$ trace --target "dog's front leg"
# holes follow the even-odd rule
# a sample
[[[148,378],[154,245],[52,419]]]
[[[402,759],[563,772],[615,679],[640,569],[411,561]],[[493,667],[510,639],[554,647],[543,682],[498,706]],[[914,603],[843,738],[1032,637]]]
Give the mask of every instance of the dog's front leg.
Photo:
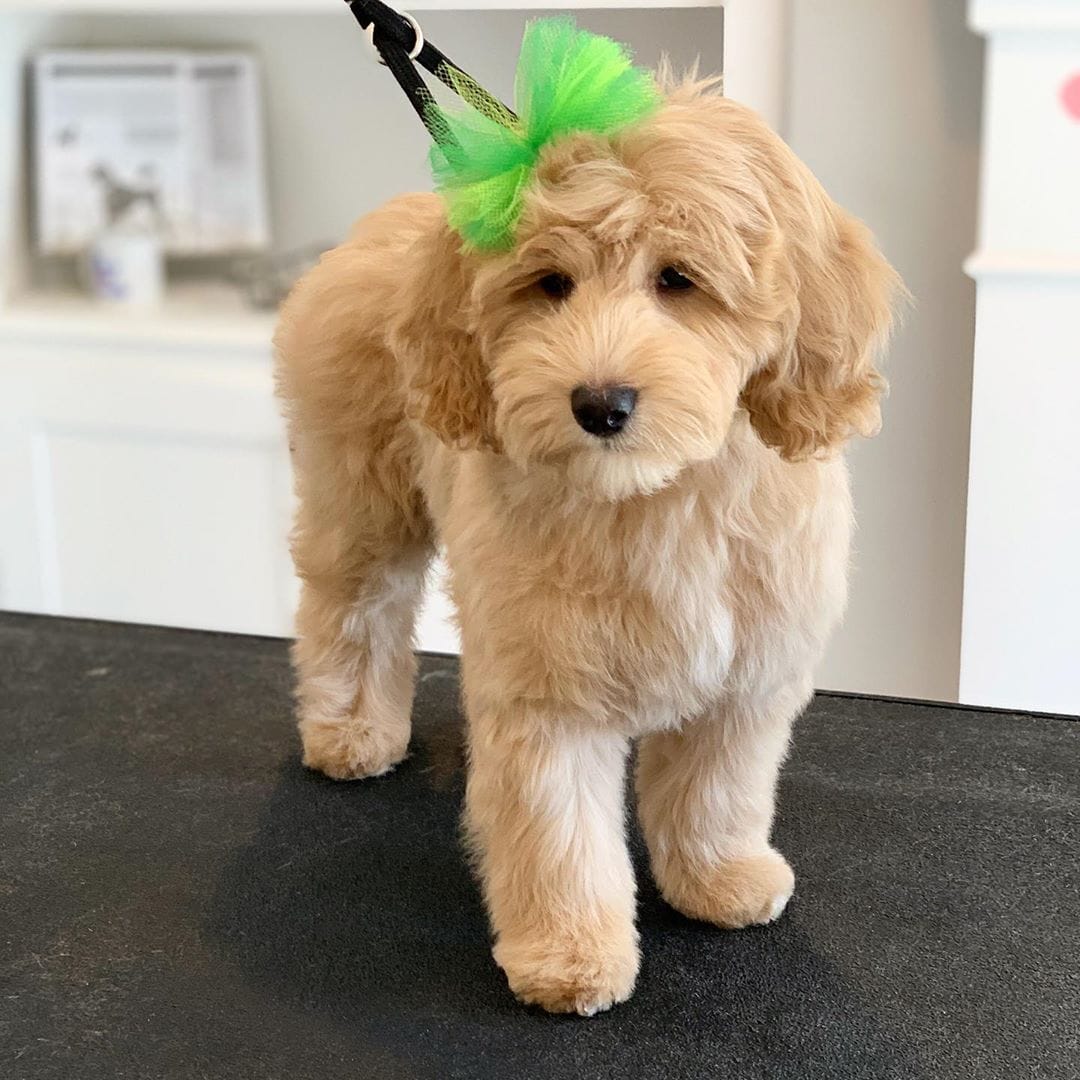
[[[635,886],[624,835],[623,790],[627,742],[619,736],[562,724],[552,716],[519,714],[513,717],[486,715],[470,718],[470,770],[467,793],[467,823],[476,852],[495,937],[494,955],[519,1000],[553,1011],[591,1015],[626,999],[632,991],[638,968],[637,934],[634,923]]]
[[[784,857],[769,844],[778,771],[787,746],[791,723],[804,706],[810,692],[799,684],[765,700],[731,698],[678,731],[653,734],[641,742],[636,779],[641,823],[647,840],[654,877],[665,899],[682,914],[732,929],[771,921],[781,914],[794,888],[794,876]]]

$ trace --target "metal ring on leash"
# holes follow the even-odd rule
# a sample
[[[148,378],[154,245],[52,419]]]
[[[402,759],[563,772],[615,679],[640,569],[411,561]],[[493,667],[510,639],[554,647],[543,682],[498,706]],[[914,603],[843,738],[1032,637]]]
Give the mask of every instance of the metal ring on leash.
[[[422,29],[416,18],[404,10],[397,13],[410,24],[414,32],[414,44],[408,53],[408,59],[415,60],[426,45]],[[385,61],[374,42],[375,24],[372,20],[363,30],[379,64],[386,66]]]

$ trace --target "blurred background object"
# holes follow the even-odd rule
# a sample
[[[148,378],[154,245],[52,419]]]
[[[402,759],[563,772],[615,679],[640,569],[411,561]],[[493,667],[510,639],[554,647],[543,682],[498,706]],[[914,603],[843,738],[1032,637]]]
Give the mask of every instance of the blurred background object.
[[[31,88],[32,172],[35,215],[34,250],[41,254],[78,254],[104,230],[124,229],[159,235],[163,250],[176,255],[216,254],[265,248],[269,240],[261,99],[256,59],[244,53],[150,49],[48,49],[34,56]]]
[[[273,311],[282,303],[292,286],[305,272],[316,264],[320,255],[335,244],[328,242],[319,244],[313,244],[290,252],[236,259],[232,264],[231,273],[232,279],[242,290],[249,305],[256,309]]]
[[[321,250],[343,237],[356,217],[401,191],[429,188],[426,135],[387,73],[376,67],[341,0],[0,0],[0,607],[287,635],[296,593],[285,542],[290,504],[288,459],[271,385],[272,307]],[[727,93],[760,109],[817,173],[832,196],[868,222],[916,297],[889,355],[892,392],[881,437],[854,447],[851,460],[860,523],[848,619],[821,669],[822,687],[1048,710],[1080,711],[1080,581],[1072,553],[1080,544],[1075,478],[1080,466],[1066,411],[1079,389],[1080,221],[1080,126],[1071,88],[1080,73],[1080,1],[848,0],[597,0],[575,14],[582,25],[628,42],[646,65],[668,52],[677,65],[725,71]],[[421,0],[412,7],[429,38],[506,99],[527,11],[512,0]],[[138,307],[104,305],[87,296],[75,248],[107,247],[114,229],[157,240],[163,274]],[[73,122],[97,115],[108,151],[69,167]],[[442,651],[457,647],[437,593],[421,620],[420,645]],[[77,78],[102,90],[45,100],[40,84],[75,57]],[[115,85],[84,67],[87,56],[137,70]],[[137,258],[135,241],[110,264],[116,277]],[[228,177],[207,182],[206,161],[230,162]],[[219,71],[195,90],[201,64]],[[992,59],[984,85],[984,37]]]

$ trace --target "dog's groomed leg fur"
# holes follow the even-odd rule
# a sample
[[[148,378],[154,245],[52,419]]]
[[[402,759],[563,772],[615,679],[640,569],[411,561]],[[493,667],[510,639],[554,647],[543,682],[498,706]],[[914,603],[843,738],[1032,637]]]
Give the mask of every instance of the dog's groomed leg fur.
[[[769,844],[777,776],[787,745],[791,722],[804,705],[809,692],[792,689],[765,703],[734,699],[726,701],[707,716],[677,731],[652,735],[642,741],[636,778],[641,822],[647,840],[654,877],[665,899],[684,915],[731,929],[770,922],[781,915],[794,889],[794,876],[784,857]]]
[[[303,582],[293,657],[297,675],[298,716],[305,764],[335,779],[353,779],[385,773],[406,756],[416,665],[413,649],[413,628],[431,548],[424,523],[401,512],[399,501],[386,496],[367,470],[348,469],[346,455],[301,439],[293,456],[300,504],[293,539],[294,559]]]
[[[350,581],[352,598],[305,583],[297,616],[298,638],[293,654],[298,677],[297,694],[304,763],[337,780],[382,775],[405,757],[410,735],[410,715],[416,666],[412,648],[412,629],[427,559],[414,551],[394,563],[370,566],[366,575]]]
[[[276,338],[278,387],[288,420],[297,506],[291,549],[302,587],[293,657],[296,670],[298,714],[306,764],[340,780],[385,773],[406,755],[416,663],[411,648],[414,620],[433,543],[433,530],[420,488],[416,440],[405,419],[406,396],[394,373],[395,358],[386,350],[381,320],[398,284],[379,276],[378,267],[392,264],[381,245],[401,233],[398,243],[406,243],[415,214],[405,199],[394,209],[375,216],[350,242],[327,254],[293,291],[283,309]]]
[[[467,821],[489,907],[495,938],[494,955],[519,1000],[553,1011],[592,1015],[630,997],[640,961],[634,918],[635,886],[624,835],[623,793],[627,740],[607,733],[548,725],[535,716],[514,724],[482,715],[471,718]]]

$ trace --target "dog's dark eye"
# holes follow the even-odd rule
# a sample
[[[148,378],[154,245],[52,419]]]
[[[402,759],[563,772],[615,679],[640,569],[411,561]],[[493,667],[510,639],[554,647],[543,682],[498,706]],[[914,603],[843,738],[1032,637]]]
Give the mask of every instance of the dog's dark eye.
[[[674,267],[668,265],[660,271],[657,278],[658,287],[662,290],[669,291],[680,291],[694,288],[694,282]]]
[[[543,293],[552,299],[563,300],[569,297],[574,287],[574,282],[569,276],[559,273],[549,273],[538,279],[536,283]]]

